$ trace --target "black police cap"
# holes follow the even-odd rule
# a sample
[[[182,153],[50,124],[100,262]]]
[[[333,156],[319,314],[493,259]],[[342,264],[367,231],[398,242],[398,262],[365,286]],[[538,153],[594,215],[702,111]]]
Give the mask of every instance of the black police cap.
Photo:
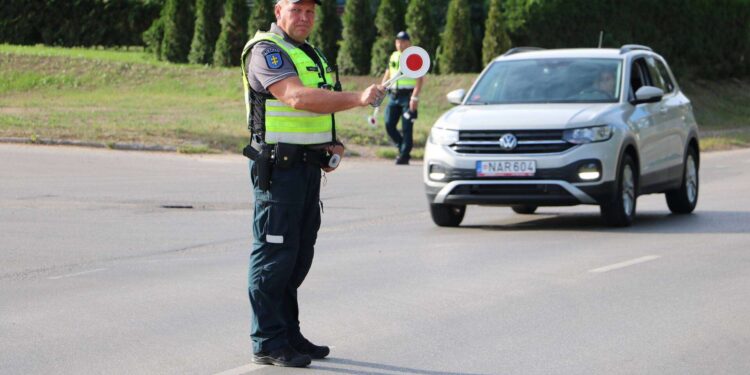
[[[405,31],[401,31],[396,35],[396,39],[410,41],[410,37],[408,33]]]

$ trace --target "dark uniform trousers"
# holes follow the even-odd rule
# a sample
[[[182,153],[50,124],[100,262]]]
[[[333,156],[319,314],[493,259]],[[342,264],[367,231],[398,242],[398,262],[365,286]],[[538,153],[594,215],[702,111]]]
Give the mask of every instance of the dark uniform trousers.
[[[390,99],[384,113],[386,130],[389,136],[399,149],[400,158],[404,158],[408,159],[413,145],[413,118],[407,119],[402,116],[409,111],[409,106],[412,90],[400,90],[395,94],[390,94]],[[402,132],[397,131],[397,125],[400,118],[402,121]]]
[[[250,161],[250,169],[255,198],[253,230],[254,239],[248,278],[248,293],[253,312],[251,331],[254,353],[270,351],[289,344],[298,344],[303,338],[300,332],[298,314],[297,291],[308,273],[313,260],[314,248],[321,220],[319,200],[321,173],[321,167],[300,162],[288,169],[273,168],[271,188],[265,192],[259,189],[257,178],[253,170],[254,161]]]

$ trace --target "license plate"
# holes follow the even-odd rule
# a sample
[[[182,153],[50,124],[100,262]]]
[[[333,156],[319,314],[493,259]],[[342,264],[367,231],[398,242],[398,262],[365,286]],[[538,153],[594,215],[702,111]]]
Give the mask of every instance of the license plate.
[[[509,160],[505,161],[477,161],[476,166],[476,172],[478,177],[501,177],[534,176],[536,171],[536,162],[532,160]]]

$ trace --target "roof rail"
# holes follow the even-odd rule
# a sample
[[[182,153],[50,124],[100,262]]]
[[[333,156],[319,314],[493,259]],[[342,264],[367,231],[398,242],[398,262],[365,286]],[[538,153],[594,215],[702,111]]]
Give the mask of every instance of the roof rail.
[[[634,44],[626,44],[628,45],[623,45],[620,49],[620,54],[622,54],[630,52],[636,50],[644,50],[653,52],[653,51],[650,47],[642,45]]]
[[[508,56],[513,54],[525,52],[536,51],[544,50],[544,48],[534,47],[516,47],[508,50],[500,56]]]

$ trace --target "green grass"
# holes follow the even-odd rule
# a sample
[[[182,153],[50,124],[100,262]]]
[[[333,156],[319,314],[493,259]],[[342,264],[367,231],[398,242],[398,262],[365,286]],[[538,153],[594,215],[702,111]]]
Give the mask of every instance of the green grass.
[[[0,45],[0,137],[49,138],[95,142],[110,144],[127,142],[171,146],[188,153],[217,152],[240,152],[247,139],[240,68],[212,68],[196,65],[176,65],[157,61],[149,54],[139,50],[78,49]],[[693,100],[696,115],[703,130],[750,128],[750,82],[733,80],[720,82],[680,82],[687,95]],[[428,76],[420,101],[420,118],[416,121],[414,133],[415,150],[412,156],[417,157],[432,125],[439,115],[452,106],[445,100],[445,93],[458,88],[468,88],[475,78],[475,73],[462,75]],[[346,143],[369,146],[381,157],[395,157],[395,148],[391,147],[383,127],[382,110],[376,127],[369,126],[366,119],[373,111],[369,106],[337,114],[337,132]],[[704,139],[703,146],[718,148],[749,145],[742,131],[718,135],[716,140]],[[347,77],[341,79],[346,90],[361,90],[380,79],[373,77]]]

